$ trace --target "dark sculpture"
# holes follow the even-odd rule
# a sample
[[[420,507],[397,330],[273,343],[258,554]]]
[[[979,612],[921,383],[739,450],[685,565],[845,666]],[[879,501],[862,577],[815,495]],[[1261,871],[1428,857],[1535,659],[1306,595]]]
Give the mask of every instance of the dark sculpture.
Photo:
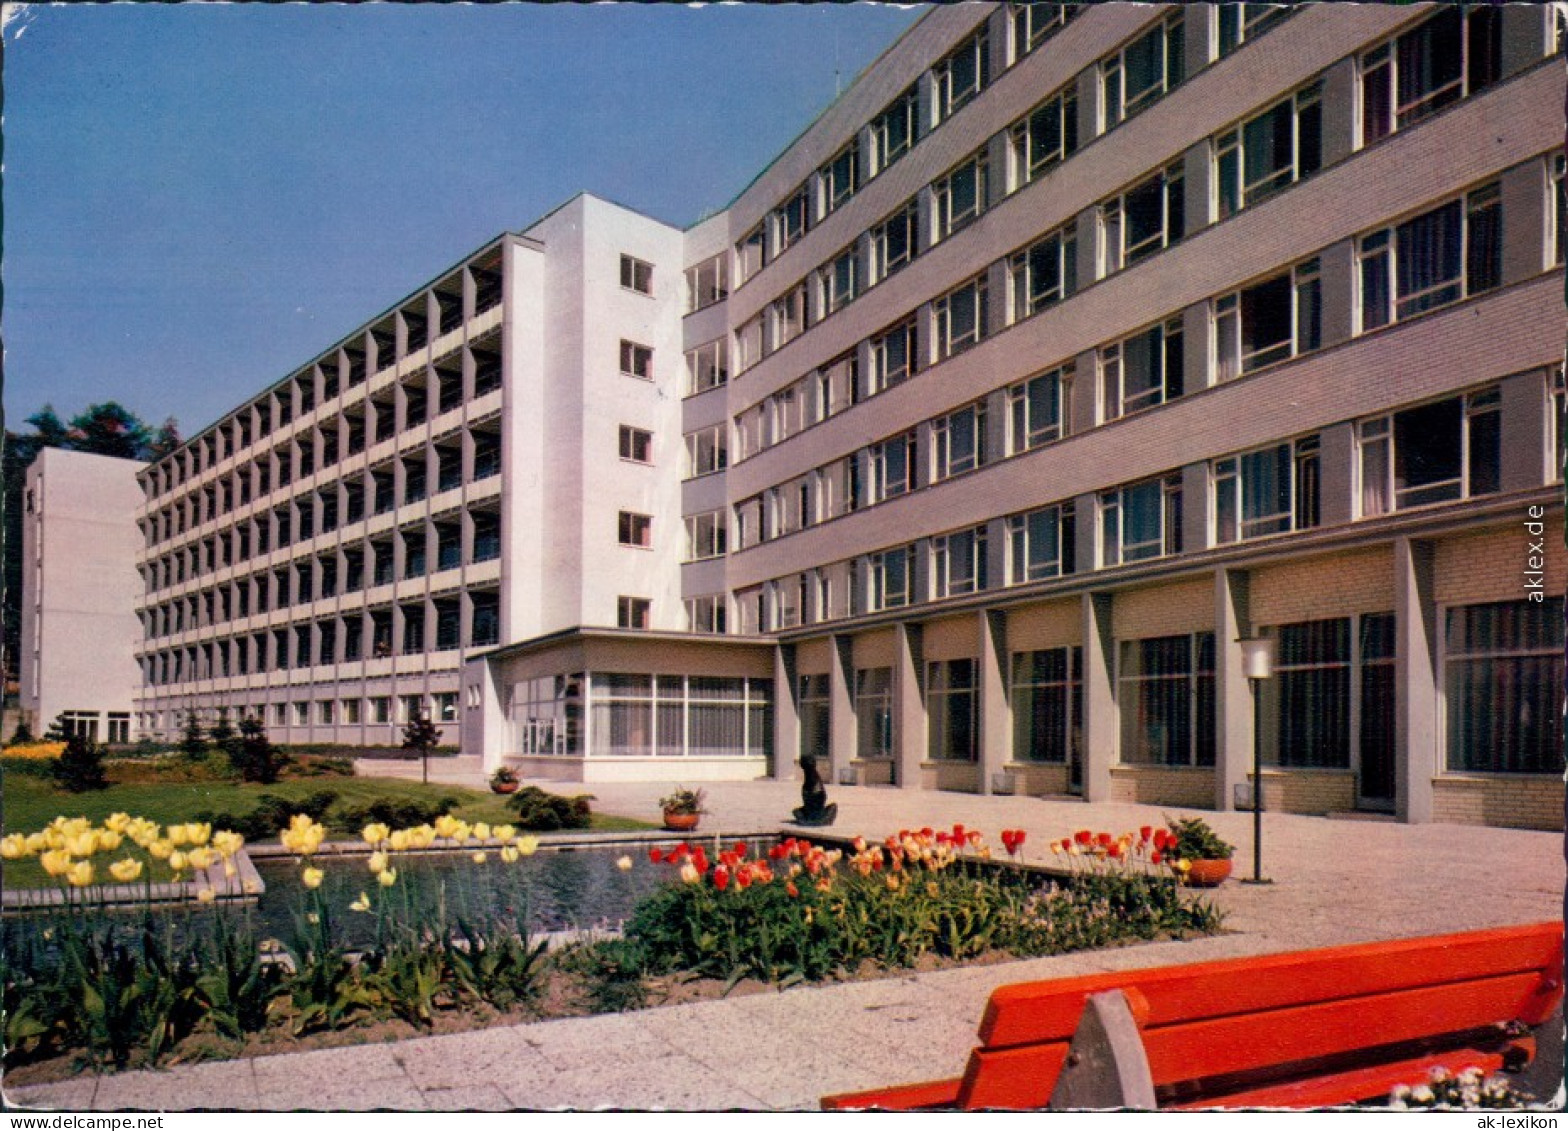
[[[827,803],[827,793],[817,766],[815,757],[808,753],[801,756],[799,763],[804,773],[802,792],[802,806],[793,810],[793,823],[806,827],[826,827],[832,825],[836,817],[837,805]]]

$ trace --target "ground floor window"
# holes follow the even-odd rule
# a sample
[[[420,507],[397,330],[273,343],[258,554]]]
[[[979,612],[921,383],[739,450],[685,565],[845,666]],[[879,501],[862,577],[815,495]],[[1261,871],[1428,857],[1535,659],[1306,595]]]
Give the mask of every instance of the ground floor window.
[[[892,669],[887,667],[857,669],[855,679],[855,707],[857,734],[857,758],[864,760],[890,760],[893,755],[893,724]]]
[[[1263,757],[1268,764],[1287,767],[1349,768],[1350,762],[1351,635],[1349,618],[1280,625],[1275,631],[1277,653],[1274,678],[1263,683],[1262,702],[1266,729],[1274,732],[1275,742],[1264,744]]]
[[[576,755],[581,754],[582,674],[556,675],[526,680],[513,685],[508,713],[512,730],[511,749],[528,756],[555,755]]]
[[[590,697],[589,756],[690,756],[713,757],[770,756],[772,751],[772,681],[739,677],[678,676],[593,672],[589,678]]]
[[[976,661],[971,658],[932,662],[928,667],[927,704],[929,730],[928,757],[934,761],[977,761],[976,690]]]
[[[1012,658],[1013,760],[1021,762],[1065,763],[1080,753],[1083,716],[1082,687],[1082,649],[1074,646],[1013,654]]]
[[[1118,689],[1121,718],[1121,761],[1126,764],[1213,766],[1215,758],[1215,637],[1211,631],[1193,634],[1121,642]]]
[[[1444,684],[1446,696],[1447,769],[1459,772],[1561,773],[1563,769],[1564,603],[1561,597],[1542,602],[1518,601],[1467,606],[1447,609],[1444,636]]]
[[[830,750],[830,733],[831,707],[828,674],[816,674],[799,676],[800,756],[828,757]]]
[[[70,710],[61,713],[61,724],[66,738],[81,736],[96,744],[99,736],[99,712],[93,711]]]

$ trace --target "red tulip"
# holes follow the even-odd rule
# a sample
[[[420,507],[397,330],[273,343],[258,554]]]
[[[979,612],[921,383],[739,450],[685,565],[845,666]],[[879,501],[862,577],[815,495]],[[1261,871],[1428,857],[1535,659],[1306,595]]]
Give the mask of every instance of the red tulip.
[[[1014,836],[1015,844],[1021,847],[1025,843],[1027,834],[1025,830],[1019,829],[1014,831]]]
[[[663,861],[663,857],[659,849],[655,847],[649,850],[649,859],[652,864],[658,864]]]
[[[966,833],[965,826],[960,823],[955,823],[953,827],[953,839],[956,841],[962,841],[966,839]]]
[[[1122,847],[1120,842],[1113,842],[1107,847],[1107,852],[1110,857],[1114,859],[1122,857]]]
[[[1159,849],[1155,849],[1151,854],[1150,859],[1153,864],[1157,865],[1163,862],[1163,854]]]
[[[746,842],[737,842],[731,850],[740,857],[747,856],[747,847]]]
[[[1091,833],[1087,830],[1080,830],[1074,834],[1074,840],[1081,845],[1085,845],[1090,844],[1093,838]]]
[[[715,889],[721,892],[727,889],[730,879],[730,870],[722,865],[714,869],[713,876],[713,882]]]
[[[923,828],[919,831],[921,836],[928,839],[932,838],[934,834],[931,827],[928,826]]]
[[[1140,826],[1140,838],[1142,842],[1147,843],[1150,841],[1153,831],[1152,826]]]
[[[799,891],[793,881],[786,881],[786,891],[789,896],[796,897],[799,895]]]
[[[1111,845],[1115,840],[1108,832],[1102,832],[1097,835],[1095,839],[1098,844],[1103,847]]]

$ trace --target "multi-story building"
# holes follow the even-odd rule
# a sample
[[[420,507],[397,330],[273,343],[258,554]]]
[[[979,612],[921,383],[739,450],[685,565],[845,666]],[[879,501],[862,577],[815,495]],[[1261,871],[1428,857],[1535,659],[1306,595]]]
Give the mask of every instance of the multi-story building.
[[[461,662],[477,652],[584,623],[672,629],[679,626],[678,543],[651,535],[679,525],[680,481],[668,447],[679,434],[681,235],[666,225],[582,195],[520,234],[504,234],[142,472],[141,527],[141,731],[169,735],[189,711],[259,713],[280,741],[396,745],[411,714],[425,712],[455,741]]]
[[[20,621],[23,677],[19,696],[22,718],[37,735],[59,719],[67,733],[82,733],[96,742],[129,743],[133,710],[140,683],[134,656],[142,631],[134,610],[138,594],[132,562],[137,551],[136,530],[130,519],[141,499],[135,476],[141,465],[133,461],[46,447],[27,469],[22,498],[23,602]]]
[[[1256,734],[1267,805],[1300,812],[1393,811],[1403,818],[1561,826],[1564,551],[1556,431],[1563,401],[1562,68],[1552,14],[1541,7],[1013,5],[944,7],[921,20],[722,212],[686,232],[686,628],[774,642],[776,773],[801,751],[830,762],[834,780],[1230,808],[1249,779]],[[535,773],[618,773],[617,762],[670,765],[647,718],[671,662],[652,656],[634,694],[582,698],[581,655],[535,643],[492,655],[471,700],[491,707],[470,741]],[[1272,638],[1277,659],[1255,709],[1240,642]],[[542,717],[587,730],[546,749],[524,735]]]
[[[802,753],[826,760],[836,781],[1232,808],[1258,750],[1267,805],[1300,812],[1390,811],[1405,819],[1561,826],[1564,553],[1558,430],[1563,408],[1563,70],[1552,10],[1543,6],[968,4],[929,12],[721,212],[682,232],[587,197],[479,251],[145,473],[142,726],[167,732],[186,707],[261,707],[285,739],[389,743],[407,712],[429,708],[487,762],[560,778],[786,776]],[[1253,691],[1241,663],[1244,638],[1274,641],[1274,672]]]

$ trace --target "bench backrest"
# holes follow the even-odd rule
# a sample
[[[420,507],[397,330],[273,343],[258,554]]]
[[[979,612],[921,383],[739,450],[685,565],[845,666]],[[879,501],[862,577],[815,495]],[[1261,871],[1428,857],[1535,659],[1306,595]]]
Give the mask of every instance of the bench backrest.
[[[1042,1107],[1048,1101],[1089,995],[1113,989],[1125,991],[1138,1021],[1156,1088],[1216,1077],[1236,1077],[1277,1066],[1474,1030],[1508,1020],[1536,1026],[1548,1018],[1563,990],[1563,924],[1544,924],[1003,986],[992,993],[980,1029],[981,1046],[972,1054],[959,1094],[960,1107]]]

